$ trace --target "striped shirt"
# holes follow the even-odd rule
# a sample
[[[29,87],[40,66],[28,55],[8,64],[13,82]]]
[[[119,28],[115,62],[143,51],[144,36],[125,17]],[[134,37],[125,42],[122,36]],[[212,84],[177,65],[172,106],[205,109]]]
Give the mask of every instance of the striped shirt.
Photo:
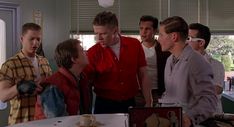
[[[7,80],[11,82],[11,84],[16,85],[19,81],[24,80],[34,80],[38,77],[37,76],[35,69],[31,61],[21,52],[20,52],[15,55],[7,60],[2,66],[0,72],[0,81],[5,80]],[[22,96],[19,95],[10,100],[11,107],[8,121],[9,125],[13,125],[14,124],[33,120],[34,116],[34,111],[36,99],[36,95],[32,95]],[[36,55],[37,60],[38,58],[38,63],[40,75],[41,79],[51,75],[52,71],[46,58]]]

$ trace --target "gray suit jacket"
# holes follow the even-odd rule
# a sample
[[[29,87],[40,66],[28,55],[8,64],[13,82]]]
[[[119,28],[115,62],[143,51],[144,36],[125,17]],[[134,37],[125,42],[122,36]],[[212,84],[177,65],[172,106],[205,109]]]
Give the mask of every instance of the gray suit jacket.
[[[198,53],[194,51],[191,47],[187,45],[184,49],[182,53],[179,57],[179,59],[176,64],[173,65],[173,57],[172,55],[168,58],[165,69],[165,81],[166,89],[164,99],[172,101],[178,104],[183,107],[183,111],[191,118],[194,124],[198,124],[203,121],[212,116],[215,111],[217,104],[217,98],[215,94],[215,88],[213,84],[213,72],[209,63]]]

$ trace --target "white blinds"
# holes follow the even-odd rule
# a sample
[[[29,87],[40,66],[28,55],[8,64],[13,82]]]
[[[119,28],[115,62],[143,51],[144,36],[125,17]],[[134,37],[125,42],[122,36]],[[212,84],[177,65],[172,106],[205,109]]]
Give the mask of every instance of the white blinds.
[[[223,32],[234,32],[234,0],[208,0],[208,25],[211,29],[212,31]]]
[[[109,8],[103,8],[98,5],[98,0],[72,0],[71,13],[72,18],[71,25],[71,30],[77,32],[83,32],[88,33],[93,31],[92,26],[92,22],[95,15],[99,12],[106,10],[114,12],[119,17],[120,30],[125,33],[129,32],[138,33],[138,26],[139,20],[142,15],[152,15],[156,17],[161,21],[169,16],[180,16],[184,18],[188,23],[188,24],[196,22],[199,22],[203,24],[208,25],[213,32],[224,32],[228,31],[234,32],[234,0],[179,0],[180,2],[177,0],[115,0],[113,6]]]
[[[126,32],[138,32],[139,30],[139,21],[141,16],[144,15],[151,15],[156,17],[159,18],[160,14],[159,6],[160,6],[159,0],[120,0],[120,27],[121,31]]]
[[[85,33],[90,32],[94,31],[93,30],[92,26],[92,22],[97,13],[98,13],[105,10],[114,12],[117,16],[118,18],[119,16],[119,4],[118,0],[115,0],[113,6],[109,8],[104,8],[99,6],[98,1],[99,0],[71,0],[73,1],[72,4],[77,4],[71,10],[74,11],[72,10],[76,11],[76,15],[74,12],[75,15],[72,15],[72,22],[73,26],[71,26],[73,31],[80,33],[85,32]],[[74,25],[77,24],[79,25]],[[73,5],[71,6],[73,7]]]
[[[198,13],[199,9],[198,11],[198,0],[180,0],[180,2],[179,2],[176,0],[170,0],[170,3],[169,16],[179,16],[184,18],[188,24],[195,22],[199,22]]]

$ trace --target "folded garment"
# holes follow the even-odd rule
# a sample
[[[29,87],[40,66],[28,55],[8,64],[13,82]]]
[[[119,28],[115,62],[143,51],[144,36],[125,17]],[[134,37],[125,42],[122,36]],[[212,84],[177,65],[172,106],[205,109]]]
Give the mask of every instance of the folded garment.
[[[49,118],[64,116],[65,116],[69,113],[66,112],[66,105],[64,101],[64,96],[62,92],[55,86],[53,85],[48,85],[40,95],[39,97],[41,102],[42,108],[43,106],[43,111],[46,117]]]

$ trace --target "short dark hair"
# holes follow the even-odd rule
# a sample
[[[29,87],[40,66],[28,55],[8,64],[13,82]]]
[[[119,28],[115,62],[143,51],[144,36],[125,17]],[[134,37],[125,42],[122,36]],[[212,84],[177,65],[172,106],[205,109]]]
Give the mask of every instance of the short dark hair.
[[[22,34],[23,36],[26,32],[27,33],[28,30],[41,31],[41,26],[37,24],[33,23],[25,23],[22,27]]]
[[[78,53],[77,44],[82,43],[79,40],[75,39],[69,39],[67,40],[66,40],[58,44],[55,50],[55,55],[54,57],[58,67],[63,67],[67,69],[70,69],[72,67],[73,63],[71,59],[72,58],[78,58],[79,54]]]
[[[106,25],[113,27],[116,26],[118,27],[118,21],[117,16],[113,13],[109,11],[104,11],[99,13],[98,13],[94,19],[93,21],[93,25],[107,26]]]
[[[153,26],[151,26],[155,29],[159,28],[158,27],[158,19],[152,16],[148,15],[143,15],[140,19],[139,25],[142,21],[143,22],[149,21],[153,23]]]
[[[206,49],[209,44],[211,36],[211,34],[210,29],[206,26],[202,24],[198,23],[193,23],[189,25],[189,29],[193,30],[197,30],[198,32],[196,36],[197,38],[201,38],[205,40],[205,47],[204,45],[205,49]]]
[[[168,33],[177,32],[181,35],[182,39],[186,40],[188,37],[188,25],[185,20],[181,17],[177,16],[172,16],[174,17],[170,17],[160,22],[160,25],[164,25],[165,27],[165,32]]]

